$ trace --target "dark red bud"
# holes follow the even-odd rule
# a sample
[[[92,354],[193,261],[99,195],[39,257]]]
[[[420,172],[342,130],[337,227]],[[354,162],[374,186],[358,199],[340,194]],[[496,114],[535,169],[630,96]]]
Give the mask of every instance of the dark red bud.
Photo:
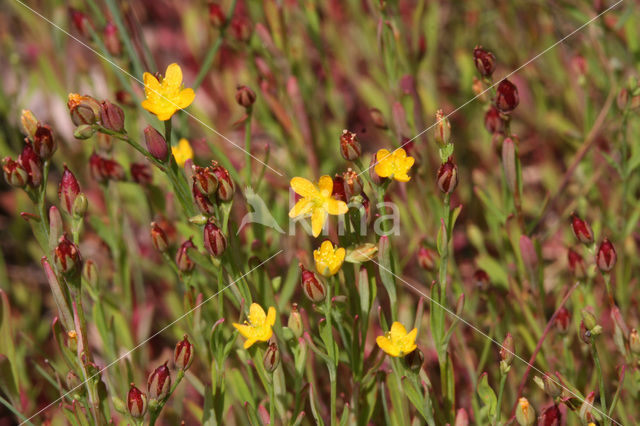
[[[68,239],[67,235],[63,234],[60,238],[58,244],[54,250],[54,259],[57,269],[64,274],[70,275],[80,271],[79,265],[81,264],[81,259],[79,251],[77,247],[72,241]]]
[[[349,161],[353,161],[359,158],[362,152],[361,144],[359,142],[356,134],[345,129],[342,133],[340,137],[340,152],[344,159]]]
[[[384,116],[382,112],[377,108],[371,108],[369,112],[370,113],[370,117],[375,127],[382,130],[386,130],[388,127],[384,118]]]
[[[227,169],[226,169],[214,161],[210,168],[218,180],[218,184],[217,195],[218,199],[225,202],[229,201],[233,198],[235,191],[235,186],[233,181]]]
[[[200,212],[204,215],[212,215],[214,212],[214,206],[209,197],[201,192],[200,191],[195,182],[192,185],[192,193],[194,200],[195,205],[197,206]]]
[[[124,180],[125,174],[123,167],[118,163],[111,159],[107,159],[93,152],[89,160],[90,173],[93,178],[100,183],[105,183],[110,180],[119,181]]]
[[[442,164],[439,169],[437,175],[437,184],[440,190],[444,193],[451,193],[456,188],[458,181],[458,169],[456,165],[449,159],[447,162]]]
[[[61,206],[67,213],[72,214],[74,203],[80,191],[80,187],[78,182],[73,173],[64,165],[64,169],[61,180],[59,185],[58,194]]]
[[[434,258],[435,256],[434,252],[426,247],[422,246],[418,249],[417,257],[419,266],[423,269],[429,271],[433,271],[435,267],[435,262]]]
[[[42,167],[43,167],[41,158],[35,152],[30,142],[26,141],[25,146],[18,158],[18,162],[27,173],[28,177],[28,183],[35,187],[39,186],[42,181],[43,175]]]
[[[554,325],[558,333],[562,334],[562,335],[566,334],[569,330],[571,322],[571,314],[567,308],[563,306],[558,312],[554,320]]]
[[[571,218],[571,223],[573,232],[577,239],[584,244],[589,245],[593,243],[594,239],[593,233],[591,228],[587,222],[583,220],[578,216],[574,213],[572,213]]]
[[[313,302],[316,303],[322,302],[326,296],[326,288],[324,284],[318,279],[315,273],[306,269],[300,264],[301,274],[301,279],[303,290],[308,299]]]
[[[130,172],[133,179],[136,183],[143,185],[148,185],[152,183],[153,179],[152,169],[148,163],[132,163],[130,166]]]
[[[616,263],[617,259],[617,254],[615,250],[614,246],[606,237],[601,243],[597,251],[596,256],[596,263],[601,272],[605,273],[611,271],[614,267]]]
[[[473,52],[474,61],[477,69],[480,74],[485,77],[490,77],[493,73],[495,69],[495,56],[490,52],[484,49],[480,46],[476,46]]]
[[[561,413],[557,405],[553,405],[545,408],[541,413],[538,420],[538,426],[562,426],[562,418]]]
[[[117,27],[111,22],[107,22],[104,29],[104,44],[107,50],[111,55],[116,57],[121,55],[122,50],[122,46],[118,34]]]
[[[263,363],[266,371],[270,373],[274,372],[278,366],[280,362],[280,352],[278,346],[275,342],[271,342],[263,357]]]
[[[345,202],[347,202],[347,198],[345,190],[344,180],[341,176],[337,175],[333,178],[333,182],[332,197],[335,199]]]
[[[507,365],[511,365],[512,362],[515,356],[515,349],[513,337],[508,332],[502,344],[499,352],[501,360]]]
[[[142,418],[146,412],[147,408],[147,396],[142,392],[132,383],[131,383],[129,391],[127,397],[127,408],[130,415],[134,418]]]
[[[189,272],[193,270],[195,266],[195,264],[188,255],[188,250],[191,248],[196,248],[191,239],[189,239],[182,244],[179,248],[176,254],[176,264],[179,270],[183,272]]]
[[[151,126],[147,126],[144,130],[144,135],[147,148],[150,154],[155,158],[160,161],[166,161],[168,154],[168,149],[167,144],[165,139],[156,129]]]
[[[124,130],[124,113],[122,109],[118,106],[106,100],[101,103],[100,112],[100,118],[102,126],[107,129],[117,133],[122,133]]]
[[[579,336],[582,341],[587,344],[591,344],[591,336],[592,338],[591,332],[587,327],[584,322],[585,321],[581,321],[580,326],[579,332]]]
[[[491,105],[487,111],[485,115],[484,121],[485,127],[489,133],[493,134],[496,133],[502,133],[504,130],[504,123],[501,117],[499,110],[495,106]]]
[[[224,12],[221,6],[217,3],[209,3],[209,18],[211,23],[213,27],[218,28],[222,27],[226,21],[226,17]]]
[[[221,229],[210,219],[204,227],[203,233],[204,241],[204,245],[209,254],[215,257],[220,257],[224,252],[226,248],[226,239]]]
[[[477,269],[473,275],[473,282],[476,287],[481,290],[485,291],[489,288],[490,282],[490,278],[486,271],[482,269]]]
[[[501,112],[508,113],[514,110],[518,106],[519,102],[519,97],[517,87],[512,83],[506,79],[500,82],[497,89],[497,94],[495,102],[496,106]]]
[[[193,165],[193,181],[199,191],[204,194],[211,196],[217,191],[218,187],[218,178],[210,167],[205,168]]]
[[[193,361],[194,357],[194,349],[193,344],[190,343],[186,334],[185,334],[182,340],[176,344],[174,352],[174,364],[177,369],[184,371],[188,369]]]
[[[12,186],[21,188],[27,185],[29,178],[27,172],[19,163],[8,157],[3,158],[3,169],[5,180]]]
[[[49,159],[53,155],[57,148],[57,144],[52,130],[49,125],[44,125],[38,124],[34,135],[33,146],[34,151],[41,159],[45,160]]]
[[[251,108],[254,103],[256,99],[256,95],[254,91],[248,87],[244,85],[237,86],[236,97],[236,102],[241,106],[245,108]]]
[[[82,12],[78,10],[73,8],[69,8],[70,16],[74,26],[81,36],[86,37],[88,33],[88,25],[90,25],[87,16]]]
[[[168,395],[171,384],[171,378],[169,369],[167,366],[167,362],[164,364],[156,368],[148,377],[148,395],[150,399],[163,400]]]
[[[230,30],[233,37],[239,41],[243,42],[247,42],[251,37],[253,31],[253,27],[252,23],[249,18],[245,16],[240,15],[234,17],[231,21],[230,26]]]
[[[166,234],[164,230],[159,226],[157,222],[152,222],[150,232],[153,245],[156,250],[162,253],[166,251],[168,247],[168,239]]]
[[[586,274],[586,268],[583,257],[575,251],[569,248],[568,253],[568,262],[569,268],[572,273],[577,279],[581,279],[585,278]]]

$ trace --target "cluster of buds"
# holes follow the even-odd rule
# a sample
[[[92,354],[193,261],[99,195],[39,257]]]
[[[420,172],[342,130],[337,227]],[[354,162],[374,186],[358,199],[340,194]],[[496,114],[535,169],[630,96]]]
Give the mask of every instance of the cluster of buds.
[[[94,152],[90,157],[89,162],[90,175],[98,182],[103,184],[109,181],[121,181],[125,179],[125,172],[123,167],[119,163],[112,159],[106,158]]]
[[[57,142],[51,127],[38,121],[31,111],[23,110],[21,116],[21,120],[22,130],[26,137],[23,149],[16,161],[9,157],[5,157],[2,161],[2,165],[5,179],[7,183],[14,187],[23,188],[27,187],[32,189],[39,187],[43,180],[43,170],[44,162],[50,159],[57,149]]]
[[[72,122],[76,125],[74,136],[79,139],[87,139],[94,135],[96,131],[100,131],[108,133],[124,133],[124,112],[120,107],[107,100],[99,101],[89,95],[69,94],[67,105]]]
[[[314,272],[308,270],[301,264],[299,265],[301,272],[301,280],[303,291],[306,296],[311,302],[316,303],[320,303],[325,299],[327,291],[325,284],[320,280]]]
[[[192,182],[192,192],[194,199],[196,205],[203,215],[209,216],[213,213],[214,209],[213,199],[216,203],[229,201],[233,198],[235,191],[235,185],[227,169],[213,161],[211,166],[205,167],[193,166]]]
[[[151,411],[155,411],[162,408],[171,391],[171,372],[168,366],[168,362],[165,362],[150,373],[147,380],[147,392],[146,394],[138,388],[132,382],[128,393],[126,401],[127,410],[134,419],[141,419],[147,411],[147,407]],[[173,364],[176,370],[179,371],[179,380],[184,372],[189,368],[193,361],[195,353],[193,344],[189,340],[187,335],[184,335],[183,339],[176,344],[173,357]]]
[[[356,133],[351,132],[348,130],[344,129],[340,137],[340,151],[343,158],[348,161],[354,161],[358,159],[362,154],[362,150],[361,145],[357,137]]]

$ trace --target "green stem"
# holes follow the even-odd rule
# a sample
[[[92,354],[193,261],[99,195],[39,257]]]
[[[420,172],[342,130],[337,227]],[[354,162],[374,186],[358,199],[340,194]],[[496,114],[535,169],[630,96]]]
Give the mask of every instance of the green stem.
[[[275,423],[275,387],[274,383],[273,372],[271,374],[271,379],[269,387],[269,400],[270,398],[269,405],[270,425],[274,425]]]
[[[505,385],[508,373],[502,373],[501,371],[501,376],[500,380],[498,396],[497,399],[496,412],[493,423],[494,425],[498,425],[500,423],[501,413],[501,404]]]
[[[596,338],[593,338],[591,344],[591,350],[595,365],[599,383],[600,401],[603,413],[607,413],[607,408],[606,404],[605,391],[604,378],[602,372],[601,365],[596,345]],[[605,425],[610,425],[611,423],[609,418],[605,416]]]
[[[250,188],[251,185],[251,174],[252,170],[251,165],[251,130],[252,108],[250,107],[246,109],[247,113],[247,117],[245,123],[245,176],[245,185]]]

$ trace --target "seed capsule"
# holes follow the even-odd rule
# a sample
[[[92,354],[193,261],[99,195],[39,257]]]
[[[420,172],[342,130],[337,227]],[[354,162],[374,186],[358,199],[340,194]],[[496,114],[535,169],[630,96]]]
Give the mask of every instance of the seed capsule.
[[[451,136],[451,126],[449,121],[442,110],[440,108],[436,113],[435,136],[436,141],[440,146],[444,146],[448,144],[450,140]]]
[[[256,95],[254,91],[248,87],[244,85],[237,86],[236,97],[236,102],[241,106],[247,109],[251,108],[254,103],[256,99]]]
[[[264,367],[267,372],[272,373],[276,370],[280,362],[280,352],[278,346],[275,342],[271,342],[268,348],[265,352],[263,359]]]
[[[122,133],[124,130],[124,113],[122,109],[118,106],[106,100],[101,103],[100,110],[100,118],[102,126],[107,129],[117,133]]]
[[[148,394],[150,399],[163,400],[168,395],[171,384],[171,378],[169,369],[167,366],[167,361],[164,364],[156,368],[148,377]]]
[[[490,52],[484,49],[480,46],[476,46],[473,52],[474,62],[478,71],[482,76],[486,77],[490,77],[493,73],[495,69],[495,56]]]
[[[201,192],[198,188],[195,182],[192,185],[192,193],[194,200],[195,205],[196,205],[202,214],[208,216],[214,214],[214,206],[209,197]]]
[[[226,248],[226,239],[221,229],[210,219],[204,227],[203,233],[204,241],[204,245],[206,249],[212,256],[216,257],[220,257],[224,252]]]
[[[514,84],[509,81],[510,80],[505,79],[500,82],[497,89],[497,94],[495,102],[496,106],[500,111],[504,113],[508,113],[514,110],[518,106],[519,102],[519,96],[517,88]]]
[[[174,364],[176,368],[185,371],[189,368],[194,358],[194,349],[193,344],[190,343],[187,335],[184,335],[183,340],[177,343],[174,352]]]
[[[596,254],[596,263],[601,272],[610,272],[614,267],[616,263],[617,259],[617,255],[613,244],[606,238],[601,242],[601,243]]]
[[[342,177],[344,181],[344,186],[347,199],[361,194],[363,189],[363,183],[361,179],[357,173],[350,168],[345,172],[343,173]]]
[[[361,144],[359,142],[356,134],[345,129],[344,129],[340,137],[340,150],[341,154],[345,160],[349,161],[353,161],[359,158],[362,152]]]
[[[3,169],[5,180],[12,186],[16,187],[21,188],[27,185],[29,177],[26,170],[19,163],[8,157],[3,158]]]
[[[26,142],[22,152],[19,156],[17,161],[27,173],[28,177],[28,183],[34,187],[39,186],[42,181],[43,172],[41,167],[43,167],[41,158],[34,151],[31,142],[25,141]]]
[[[189,272],[193,270],[195,266],[195,264],[188,255],[188,249],[196,247],[190,239],[182,244],[178,250],[176,254],[176,264],[179,270],[183,272]]]
[[[301,279],[303,290],[308,299],[312,302],[317,303],[321,302],[325,299],[326,295],[326,288],[324,284],[317,277],[315,273],[306,269],[300,264],[301,274]]]
[[[515,354],[515,349],[513,337],[509,332],[502,343],[500,351],[500,355],[502,362],[506,364],[506,366],[510,366],[514,358]]]
[[[451,193],[456,188],[458,181],[458,169],[456,165],[450,159],[446,161],[448,162],[442,164],[439,169],[437,175],[437,184],[440,190],[444,193]]]
[[[193,171],[193,181],[200,192],[207,195],[211,196],[217,191],[218,187],[218,179],[213,171],[210,167],[205,168],[194,165],[192,169]]]
[[[135,418],[142,418],[146,412],[147,408],[147,396],[141,391],[132,383],[130,385],[130,389],[127,396],[127,408],[130,415]]]
[[[54,259],[57,269],[64,274],[70,275],[79,272],[79,266],[81,262],[80,254],[77,246],[72,241],[68,239],[67,235],[63,234],[60,238],[58,244],[54,250]]]
[[[100,116],[100,104],[97,100],[90,96],[71,93],[68,97],[67,105],[69,110],[72,122],[77,126],[95,124]]]
[[[34,135],[33,142],[33,150],[41,159],[46,160],[52,157],[55,152],[57,148],[57,144],[52,130],[49,125],[44,125],[38,124]]]
[[[544,374],[543,379],[544,389],[546,393],[554,399],[558,397],[562,394],[562,388],[558,385],[557,381],[547,374]]]

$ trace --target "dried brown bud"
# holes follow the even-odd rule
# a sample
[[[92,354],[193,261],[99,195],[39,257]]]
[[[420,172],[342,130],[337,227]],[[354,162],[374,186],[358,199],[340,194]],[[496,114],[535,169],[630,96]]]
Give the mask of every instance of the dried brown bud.
[[[241,106],[247,109],[251,108],[255,102],[256,98],[256,95],[254,91],[248,87],[244,85],[237,86],[236,97],[236,102]]]

